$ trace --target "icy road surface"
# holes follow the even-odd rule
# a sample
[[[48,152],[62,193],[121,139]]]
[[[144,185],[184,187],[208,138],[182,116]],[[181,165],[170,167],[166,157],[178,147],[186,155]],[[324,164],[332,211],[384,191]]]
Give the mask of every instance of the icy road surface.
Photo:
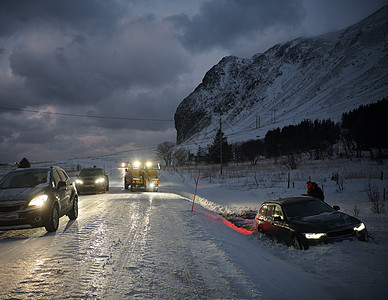
[[[47,233],[44,228],[0,231],[0,299],[31,299],[42,298],[59,299],[70,298],[74,299],[177,298],[211,299],[218,298],[273,299],[309,299],[313,294],[316,299],[346,298],[346,287],[342,286],[340,292],[334,283],[325,282],[269,253],[258,240],[232,228],[218,215],[197,205],[191,214],[191,202],[176,194],[165,192],[155,193],[139,192],[133,193],[114,186],[107,194],[91,195],[81,195],[79,202],[79,218],[72,222],[65,216],[60,219],[60,227],[56,233]]]

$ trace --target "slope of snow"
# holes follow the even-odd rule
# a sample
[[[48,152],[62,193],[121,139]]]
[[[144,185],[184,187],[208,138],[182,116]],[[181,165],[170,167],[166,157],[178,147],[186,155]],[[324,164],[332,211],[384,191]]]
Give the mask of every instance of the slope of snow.
[[[323,280],[332,282],[336,291],[345,299],[385,299],[386,293],[386,280],[388,276],[388,213],[378,215],[371,212],[371,202],[367,199],[366,188],[370,178],[372,184],[377,188],[380,193],[388,190],[388,179],[380,179],[381,173],[388,174],[388,169],[386,165],[380,166],[372,162],[363,160],[352,161],[340,160],[335,162],[316,162],[309,163],[291,172],[291,188],[287,187],[288,171],[278,165],[269,169],[265,162],[253,171],[242,170],[240,175],[235,171],[229,172],[224,169],[224,177],[219,176],[219,169],[214,170],[212,178],[200,178],[198,185],[194,208],[201,206],[222,214],[234,214],[238,215],[245,211],[252,210],[257,210],[261,203],[266,200],[302,194],[306,192],[305,183],[310,177],[324,187],[326,201],[331,205],[339,205],[342,211],[352,215],[359,209],[358,218],[366,224],[370,235],[369,242],[347,241],[333,244],[314,246],[307,251],[296,251],[285,246],[272,241],[253,231],[246,238],[256,240],[276,256],[319,277]],[[195,181],[198,170],[178,172],[162,172],[162,187],[180,194],[190,202],[194,199]],[[340,178],[339,184],[330,180],[334,172],[339,172]],[[250,226],[253,230],[253,219]],[[202,173],[207,172],[205,167]]]
[[[388,96],[388,83],[387,26],[388,5],[368,18],[341,31],[312,38],[301,38],[274,46],[262,54],[257,54],[249,59],[243,59],[232,56],[224,58],[207,72],[201,84],[180,103],[175,114],[175,125],[177,132],[177,142],[206,146],[219,128],[219,121],[222,120],[223,131],[231,142],[242,141],[259,136],[263,137],[267,131],[275,128],[298,123],[306,119],[331,119],[337,122],[341,119],[342,114],[363,105],[376,102]],[[258,117],[261,125],[256,127]]]
[[[0,297],[11,298],[52,297],[105,298],[139,297],[144,298],[166,297],[288,299],[330,299],[385,299],[388,274],[388,214],[373,215],[366,193],[366,186],[369,181],[381,192],[388,187],[388,167],[365,159],[343,160],[305,161],[295,170],[289,171],[280,160],[276,163],[269,160],[260,161],[257,165],[224,166],[222,177],[218,166],[181,168],[160,171],[160,193],[131,193],[123,189],[121,161],[148,155],[144,153],[123,153],[105,157],[47,163],[61,165],[75,177],[75,166],[105,166],[110,176],[111,191],[104,195],[80,195],[80,215],[75,223],[62,219],[57,234],[47,234],[43,228],[0,233],[2,275],[12,279],[7,283],[2,276]],[[218,214],[238,214],[247,210],[256,210],[265,200],[305,193],[305,182],[310,178],[323,186],[327,203],[341,206],[341,210],[352,215],[357,205],[359,217],[366,225],[372,238],[367,242],[350,241],[310,247],[308,251],[298,251],[277,243],[254,231],[252,220],[246,220],[248,228],[238,228]],[[200,174],[194,208],[191,212],[196,180],[200,169]],[[339,184],[331,180],[334,173],[339,173]],[[291,180],[288,187],[288,172]]]

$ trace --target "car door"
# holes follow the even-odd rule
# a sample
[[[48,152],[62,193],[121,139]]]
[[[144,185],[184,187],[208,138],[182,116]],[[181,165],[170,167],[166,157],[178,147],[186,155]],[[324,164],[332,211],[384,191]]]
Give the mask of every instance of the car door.
[[[273,215],[274,205],[270,204],[264,204],[260,209],[260,220],[259,218],[261,228],[268,234],[271,235],[273,234],[274,227],[273,226]]]
[[[273,214],[273,226],[274,234],[278,239],[282,240],[286,240],[289,235],[289,229],[285,220],[284,214],[281,205],[277,204],[274,205]]]
[[[55,196],[59,203],[60,216],[64,210],[68,205],[69,200],[67,199],[69,198],[67,186],[66,185],[61,187],[60,186],[60,182],[63,182],[59,173],[57,169],[53,169],[52,173],[53,177],[53,188]]]
[[[66,186],[65,186],[64,190],[63,207],[66,211],[71,207],[72,203],[71,200],[72,202],[71,196],[73,191],[72,186],[70,179],[63,169],[58,169],[58,173],[60,177],[61,181],[65,182]]]

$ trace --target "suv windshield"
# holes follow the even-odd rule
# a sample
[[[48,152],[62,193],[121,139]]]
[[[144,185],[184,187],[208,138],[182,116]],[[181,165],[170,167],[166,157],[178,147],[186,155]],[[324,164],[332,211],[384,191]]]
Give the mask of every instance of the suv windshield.
[[[94,176],[103,175],[103,171],[102,169],[98,169],[95,168],[91,169],[83,169],[80,173],[79,175],[82,176]]]
[[[320,200],[314,201],[316,200],[310,200],[306,201],[294,203],[291,203],[283,206],[284,209],[286,213],[289,218],[304,217],[321,214],[322,213],[328,212],[332,212],[334,210],[333,209]]]
[[[24,171],[17,171],[8,173],[0,182],[0,188],[4,189],[17,188],[23,188],[34,187],[40,184],[48,182],[48,171],[43,169],[41,170],[33,169],[29,169]]]

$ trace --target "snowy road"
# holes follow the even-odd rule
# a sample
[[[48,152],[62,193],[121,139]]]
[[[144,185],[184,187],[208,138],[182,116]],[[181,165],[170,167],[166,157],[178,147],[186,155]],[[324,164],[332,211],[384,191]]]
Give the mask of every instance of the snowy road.
[[[186,298],[205,299],[224,298],[265,299],[308,299],[314,293],[314,298],[323,299],[347,297],[342,288],[341,296],[330,293],[336,290],[329,282],[323,283],[313,276],[275,257],[261,246],[259,241],[225,225],[224,220],[216,214],[199,207],[191,214],[191,203],[177,194],[165,192],[155,193],[133,193],[114,186],[107,194],[95,195],[81,195],[79,203],[79,218],[74,222],[65,217],[60,218],[60,227],[56,233],[47,233],[44,228],[4,231],[0,231],[0,299],[52,298],[107,299],[144,298]]]

